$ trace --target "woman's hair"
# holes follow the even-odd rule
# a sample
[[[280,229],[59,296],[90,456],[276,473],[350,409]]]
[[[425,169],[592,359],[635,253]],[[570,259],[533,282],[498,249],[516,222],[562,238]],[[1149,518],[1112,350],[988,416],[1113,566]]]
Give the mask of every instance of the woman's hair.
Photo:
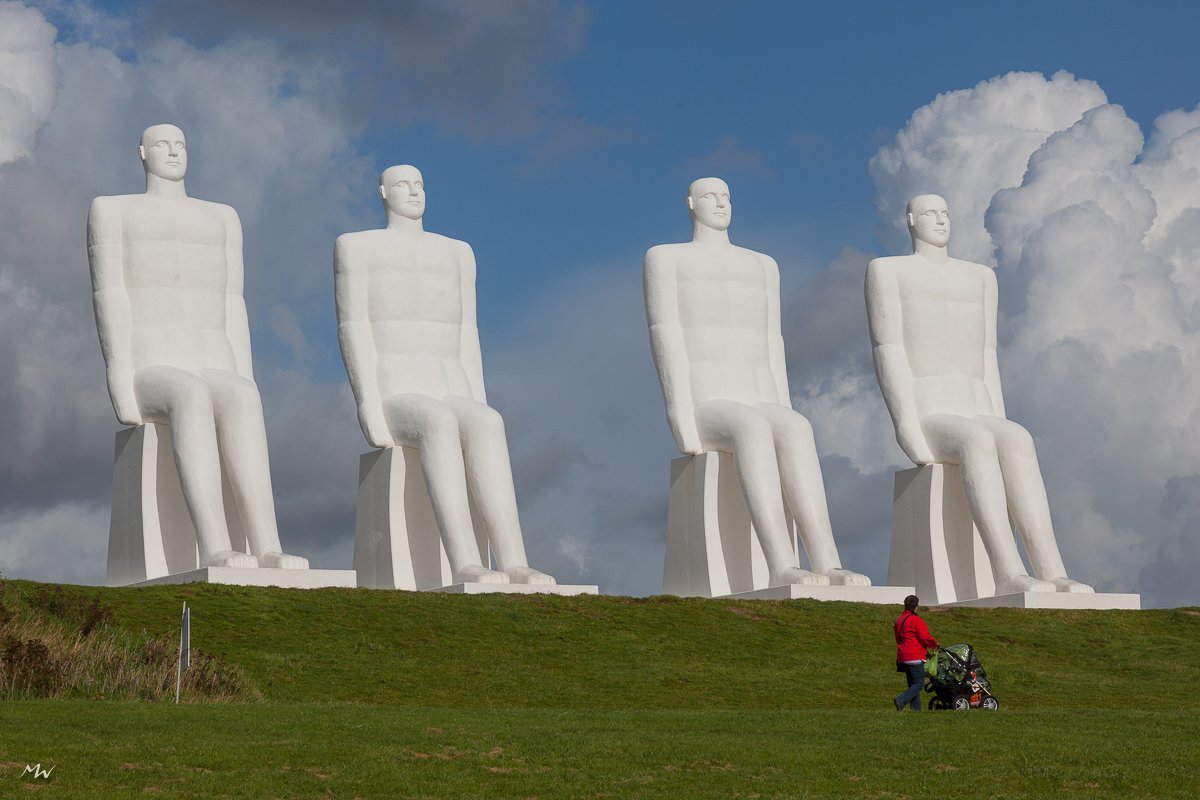
[[[919,598],[915,595],[908,595],[904,601],[904,608],[908,611],[915,611],[919,603]]]

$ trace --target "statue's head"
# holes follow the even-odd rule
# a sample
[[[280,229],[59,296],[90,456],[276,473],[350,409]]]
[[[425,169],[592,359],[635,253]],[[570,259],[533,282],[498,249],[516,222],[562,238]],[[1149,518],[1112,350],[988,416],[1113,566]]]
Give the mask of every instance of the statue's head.
[[[381,173],[379,190],[386,209],[415,221],[421,219],[425,209],[425,195],[422,175],[416,167],[409,165],[396,165],[388,168]]]
[[[938,247],[947,247],[950,236],[950,224],[948,207],[944,198],[935,194],[925,194],[913,198],[908,204],[906,210],[907,225],[915,245],[918,240]]]
[[[165,180],[176,182],[184,178],[187,168],[186,138],[180,128],[171,124],[157,124],[146,128],[141,137],[139,145],[139,154],[147,174],[156,176]]]
[[[720,231],[726,231],[731,224],[732,212],[729,187],[724,180],[713,177],[696,179],[688,188],[687,203],[692,219],[707,227]]]

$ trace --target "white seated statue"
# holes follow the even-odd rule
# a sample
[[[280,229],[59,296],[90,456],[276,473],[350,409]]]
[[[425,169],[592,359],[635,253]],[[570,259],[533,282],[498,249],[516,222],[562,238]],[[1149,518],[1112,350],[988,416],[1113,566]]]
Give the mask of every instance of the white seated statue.
[[[914,247],[911,255],[873,259],[867,268],[865,294],[876,375],[902,451],[917,465],[958,465],[967,507],[990,562],[996,595],[1030,592],[1091,593],[1093,588],[1068,578],[1053,530],[1049,506],[1032,437],[1022,426],[1006,418],[997,357],[997,278],[990,267],[949,257],[950,220],[946,201],[936,194],[913,197],[905,212]],[[1026,574],[1011,525],[1020,533],[1034,574]]]
[[[373,448],[415,448],[433,514],[454,583],[490,583],[555,584],[554,578],[528,566],[519,518],[503,421],[499,413],[487,405],[476,316],[474,254],[469,244],[423,230],[426,197],[421,173],[411,165],[386,168],[380,179],[380,193],[387,216],[387,228],[344,234],[337,239],[335,250],[336,306],[339,338],[363,433]],[[491,570],[477,541],[471,507],[475,508],[499,569]],[[356,544],[356,565],[362,582],[371,565],[361,564],[362,541]],[[359,530],[359,539],[372,532]]]
[[[148,181],[145,194],[97,197],[90,208],[87,236],[95,313],[111,399],[119,421],[128,426],[167,426],[186,511],[196,531],[196,566],[308,569],[306,558],[283,554],[277,529],[261,400],[253,379],[247,314],[243,296],[242,232],[237,214],[231,207],[187,197],[184,184],[188,155],[183,131],[173,125],[159,124],[145,129],[138,148]],[[225,507],[236,507],[250,552],[232,548]],[[223,474],[233,494],[233,504],[223,496]]]
[[[686,200],[693,224],[692,242],[654,246],[645,255],[644,288],[652,355],[661,382],[669,425],[679,449],[687,455],[729,454],[765,561],[768,586],[788,584],[870,586],[868,577],[843,569],[832,533],[820,465],[811,426],[791,405],[781,328],[780,278],[777,263],[769,256],[731,244],[728,233],[732,212],[728,185],[718,178],[702,178],[691,183]],[[791,530],[794,518],[811,570],[801,569]],[[672,592],[670,573],[679,554],[673,553],[670,529],[664,588]],[[689,525],[685,520],[668,519],[669,528]],[[695,516],[696,511],[679,510],[680,517]],[[722,514],[702,512],[715,520]]]

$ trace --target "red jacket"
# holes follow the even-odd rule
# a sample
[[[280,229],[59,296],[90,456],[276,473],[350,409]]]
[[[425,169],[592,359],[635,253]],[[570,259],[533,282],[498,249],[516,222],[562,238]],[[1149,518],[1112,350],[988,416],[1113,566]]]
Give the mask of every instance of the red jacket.
[[[926,650],[939,647],[938,643],[932,636],[924,620],[914,612],[905,610],[894,624],[894,633],[897,646],[897,662],[904,662],[922,660],[926,660]]]

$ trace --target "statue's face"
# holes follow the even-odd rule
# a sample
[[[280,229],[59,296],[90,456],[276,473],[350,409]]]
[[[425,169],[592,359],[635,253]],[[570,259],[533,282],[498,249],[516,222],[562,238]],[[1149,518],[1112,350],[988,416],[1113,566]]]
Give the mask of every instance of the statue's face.
[[[183,132],[176,126],[167,124],[153,125],[143,133],[139,150],[147,173],[169,181],[179,181],[184,178],[187,168],[187,157],[186,142]]]
[[[732,211],[729,188],[723,180],[716,178],[706,178],[694,182],[689,190],[688,202],[693,218],[707,227],[720,231],[727,230],[731,223]]]
[[[416,168],[408,165],[392,166],[385,170],[381,178],[381,194],[388,209],[400,215],[413,220],[418,220],[423,216],[426,200],[422,175]]]
[[[939,247],[947,246],[950,236],[950,223],[948,207],[945,200],[937,195],[925,195],[914,199],[909,214],[908,224],[914,239]]]

